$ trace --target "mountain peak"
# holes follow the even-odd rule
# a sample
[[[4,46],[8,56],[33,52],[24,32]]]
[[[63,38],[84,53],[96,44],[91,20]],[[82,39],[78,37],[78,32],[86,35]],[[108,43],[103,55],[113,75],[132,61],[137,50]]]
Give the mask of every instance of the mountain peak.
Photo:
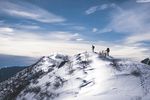
[[[0,84],[1,89],[0,90],[0,99],[11,99],[7,97],[13,96],[17,100],[48,100],[87,100],[92,100],[90,99],[99,100],[149,100],[150,87],[149,82],[150,84],[150,68],[143,64],[129,60],[125,59],[116,59],[110,56],[105,56],[90,52],[84,52],[73,56],[69,56],[61,54],[56,54],[42,57],[38,62],[26,69],[20,72],[14,77]],[[12,90],[11,92],[8,90]]]
[[[148,65],[150,65],[150,58],[147,58],[143,60],[140,62]]]

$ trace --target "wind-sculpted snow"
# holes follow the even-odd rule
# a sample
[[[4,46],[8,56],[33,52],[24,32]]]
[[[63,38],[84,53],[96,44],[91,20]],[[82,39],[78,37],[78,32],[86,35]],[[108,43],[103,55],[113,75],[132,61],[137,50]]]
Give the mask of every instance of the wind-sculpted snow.
[[[20,100],[93,100],[146,100],[150,100],[150,70],[149,66],[130,60],[126,59],[116,59],[109,56],[105,57],[101,55],[95,53],[83,52],[85,53],[78,54],[72,57],[65,55],[57,54],[41,58],[38,62],[24,70],[20,72],[14,77],[0,84],[0,100],[15,100],[13,99]]]

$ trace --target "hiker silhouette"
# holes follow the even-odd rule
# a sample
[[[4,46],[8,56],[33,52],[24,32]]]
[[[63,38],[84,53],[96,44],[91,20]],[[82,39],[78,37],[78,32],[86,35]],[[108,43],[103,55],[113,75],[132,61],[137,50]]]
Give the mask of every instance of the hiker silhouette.
[[[109,56],[110,49],[108,47],[106,50],[106,55]]]
[[[92,45],[92,52],[94,52],[95,47],[96,46]]]

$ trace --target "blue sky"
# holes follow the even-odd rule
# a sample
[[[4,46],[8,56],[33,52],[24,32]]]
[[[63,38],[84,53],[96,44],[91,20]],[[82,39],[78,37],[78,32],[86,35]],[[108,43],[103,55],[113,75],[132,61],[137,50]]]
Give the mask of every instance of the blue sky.
[[[78,52],[89,51],[91,50],[91,44],[96,44],[96,50],[99,51],[104,49],[107,47],[111,47],[111,54],[114,56],[129,57],[138,59],[142,59],[150,55],[150,18],[150,0],[0,0],[0,54],[5,55],[21,56],[34,57],[38,57],[44,55],[48,55],[55,52],[60,52],[72,55],[78,53]]]

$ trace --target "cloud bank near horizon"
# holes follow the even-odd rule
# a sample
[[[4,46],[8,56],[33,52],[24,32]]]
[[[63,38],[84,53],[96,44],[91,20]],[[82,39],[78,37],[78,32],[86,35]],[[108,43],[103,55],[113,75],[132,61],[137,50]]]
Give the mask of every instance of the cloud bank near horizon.
[[[55,52],[60,52],[71,55],[86,51],[91,51],[91,46],[92,44],[96,45],[97,52],[105,49],[110,46],[111,50],[111,54],[114,56],[129,57],[138,59],[142,59],[150,55],[149,49],[150,50],[149,42],[150,44],[150,18],[149,16],[150,12],[149,0],[133,0],[132,2],[128,0],[125,2],[97,2],[97,5],[92,6],[85,1],[85,2],[81,2],[78,9],[72,9],[74,5],[70,6],[66,6],[66,3],[62,4],[64,10],[56,10],[62,8],[56,5],[60,3],[58,2],[54,2],[55,6],[49,9],[47,4],[54,3],[49,1],[44,1],[47,3],[39,3],[37,2],[33,3],[25,1],[18,1],[16,0],[13,2],[9,0],[2,0],[0,3],[0,53],[2,54],[17,55],[22,56],[37,57],[43,55],[48,55]],[[83,3],[87,6],[82,7]]]

